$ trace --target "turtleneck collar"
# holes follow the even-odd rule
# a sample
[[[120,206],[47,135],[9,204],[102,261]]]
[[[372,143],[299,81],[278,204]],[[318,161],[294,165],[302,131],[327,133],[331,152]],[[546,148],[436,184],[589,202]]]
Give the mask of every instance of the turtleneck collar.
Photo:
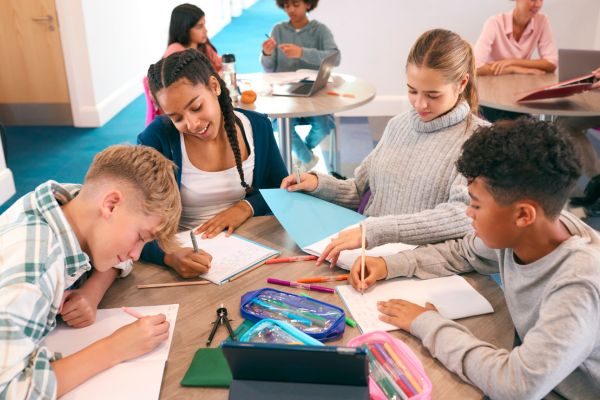
[[[470,108],[468,104],[465,100],[462,100],[449,112],[428,122],[422,121],[417,112],[413,109],[410,114],[411,125],[416,132],[423,133],[432,133],[461,123],[470,113]]]

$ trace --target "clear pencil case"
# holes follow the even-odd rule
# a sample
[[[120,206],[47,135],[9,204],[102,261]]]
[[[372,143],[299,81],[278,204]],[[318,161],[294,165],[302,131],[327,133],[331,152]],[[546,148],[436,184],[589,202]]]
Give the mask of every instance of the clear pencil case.
[[[367,352],[370,374],[369,385],[370,399],[375,400],[395,399],[410,400],[429,400],[431,396],[432,384],[420,361],[408,346],[403,342],[382,331],[376,331],[359,336],[349,341],[347,345],[354,347],[364,347]]]
[[[271,343],[297,345],[309,345],[322,346],[322,343],[284,321],[271,319],[264,319],[257,323],[238,340],[242,342],[261,343]]]
[[[337,339],[343,335],[345,327],[345,314],[343,310],[336,306],[310,298],[269,288],[264,288],[257,291],[249,292],[242,296],[241,303],[241,314],[245,319],[255,322],[265,319],[281,320],[286,322],[315,339],[322,341]]]

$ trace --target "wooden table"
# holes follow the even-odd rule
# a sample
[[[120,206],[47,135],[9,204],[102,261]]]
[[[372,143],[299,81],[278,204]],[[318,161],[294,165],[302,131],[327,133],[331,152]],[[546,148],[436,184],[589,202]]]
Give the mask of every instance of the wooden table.
[[[533,115],[542,120],[552,120],[558,117],[600,117],[600,90],[590,91],[568,97],[518,103],[516,99],[523,96],[527,92],[546,86],[557,83],[558,79],[555,74],[532,75],[510,74],[512,75],[490,76],[478,77],[478,90],[480,104],[487,107],[508,111]]]
[[[317,116],[331,114],[352,109],[367,103],[375,97],[375,87],[367,82],[348,74],[333,74],[331,80],[326,87],[309,97],[300,97],[259,95],[255,103],[251,105],[246,105],[240,102],[237,106],[243,108],[258,111],[278,120],[279,144],[283,160],[289,171],[292,163],[291,131],[292,133],[291,118],[298,117]],[[252,80],[261,80],[264,74],[249,74],[253,76]],[[264,82],[255,82],[255,85],[264,85]],[[339,96],[328,94],[335,91]]]
[[[211,284],[207,285],[138,290],[135,285],[145,283],[158,283],[179,280],[174,272],[151,264],[137,263],[130,277],[117,280],[109,290],[99,308],[169,304],[180,303],[179,311],[169,356],[161,388],[161,399],[227,399],[229,390],[216,388],[186,388],[179,385],[197,349],[204,347],[211,328],[211,323],[216,319],[216,310],[222,303],[227,307],[234,329],[243,322],[240,316],[240,297],[246,292],[268,286],[283,289],[266,283],[267,276],[290,280],[309,275],[330,275],[341,271],[330,271],[328,266],[315,267],[313,262],[297,262],[292,264],[282,264],[264,265],[240,278],[221,286]],[[512,347],[514,330],[501,289],[488,277],[473,273],[464,277],[490,302],[495,310],[493,314],[461,319],[460,323],[469,328],[476,336],[497,346],[508,349]],[[479,399],[483,397],[481,392],[447,370],[422,347],[419,340],[403,332],[395,331],[393,335],[405,341],[424,364],[426,372],[433,383],[433,399]],[[255,217],[246,222],[236,233],[282,251],[282,255],[296,255],[302,253],[274,217]],[[310,292],[311,296],[344,308],[339,296],[326,293]],[[347,327],[342,339],[327,344],[344,344],[360,333],[358,329]],[[227,337],[225,328],[219,328],[213,342],[213,348]],[[283,288],[287,291],[301,293],[299,289]]]

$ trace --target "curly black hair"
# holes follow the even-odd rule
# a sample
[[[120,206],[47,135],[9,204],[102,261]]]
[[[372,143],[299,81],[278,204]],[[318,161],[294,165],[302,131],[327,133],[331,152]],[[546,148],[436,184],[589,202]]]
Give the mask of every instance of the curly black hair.
[[[537,202],[550,219],[558,216],[581,173],[581,166],[579,156],[567,136],[555,124],[522,117],[516,120],[499,121],[492,125],[478,128],[463,145],[462,154],[456,163],[458,171],[471,182],[478,177],[483,178],[494,199],[502,205],[507,205],[521,199],[529,199]]]
[[[317,7],[319,0],[300,0],[307,4],[309,7],[307,11],[312,11]],[[285,5],[285,3],[291,2],[293,0],[276,0],[276,2],[277,6],[283,9]]]

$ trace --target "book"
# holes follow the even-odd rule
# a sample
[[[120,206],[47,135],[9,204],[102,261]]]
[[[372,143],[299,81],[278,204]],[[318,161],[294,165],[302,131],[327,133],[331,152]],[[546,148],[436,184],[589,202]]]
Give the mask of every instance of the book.
[[[380,313],[377,309],[377,302],[393,299],[403,299],[414,303],[423,306],[428,302],[434,305],[442,316],[451,319],[458,319],[478,315],[490,313],[494,311],[490,303],[468,283],[465,279],[458,275],[423,280],[415,278],[401,278],[380,282],[362,294],[349,285],[337,286],[336,289],[347,308],[363,333],[380,330],[389,331],[400,329],[395,326],[379,320]]]
[[[179,304],[137,307],[129,307],[140,313],[146,315],[165,314],[170,324],[168,340],[162,343],[151,352],[131,360],[119,364],[94,376],[61,397],[61,400],[73,400],[82,399],[91,400],[98,399],[127,400],[135,398],[152,399],[159,398],[165,364],[168,358],[178,311]],[[51,351],[61,353],[63,357],[70,355],[113,333],[117,329],[135,321],[135,318],[118,308],[111,309],[98,309],[96,316],[96,322],[88,327],[74,329],[61,322],[49,335],[45,340],[45,344]]]
[[[556,98],[565,97],[591,90],[592,85],[595,81],[594,74],[588,74],[583,76],[582,76],[533,90],[522,95],[516,102],[520,102]]]
[[[195,235],[197,242],[199,248],[212,256],[211,267],[207,273],[199,276],[202,278],[217,284],[223,284],[236,275],[254,266],[279,253],[278,251],[235,234],[227,237],[223,231],[218,235],[209,239],[202,238],[201,235]],[[176,237],[183,247],[192,247],[190,231],[180,232]]]
[[[359,226],[357,225],[367,217],[354,211],[304,193],[296,192],[289,192],[283,189],[260,189],[261,193],[275,216],[297,245],[305,252],[312,255],[320,256],[332,238],[336,237],[341,231]],[[400,243],[390,243],[375,247],[366,251],[367,256],[384,256],[394,254],[400,251],[412,249],[417,246]],[[340,253],[337,266],[349,270],[361,252],[360,248],[352,250],[345,250]]]

